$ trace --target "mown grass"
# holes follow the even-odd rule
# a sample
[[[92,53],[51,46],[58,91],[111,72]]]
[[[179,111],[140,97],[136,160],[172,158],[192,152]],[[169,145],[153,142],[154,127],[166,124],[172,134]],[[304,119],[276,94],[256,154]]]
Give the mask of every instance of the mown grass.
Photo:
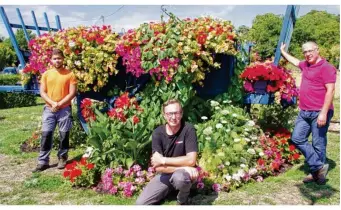
[[[130,205],[134,204],[137,197],[127,198],[101,194],[97,193],[91,189],[78,189],[72,188],[68,182],[61,175],[62,171],[53,168],[45,171],[39,174],[33,174],[30,172],[35,166],[38,153],[22,153],[19,148],[20,144],[31,135],[41,114],[43,104],[37,105],[39,106],[0,110],[0,170],[7,172],[0,175],[0,204],[32,205],[33,204],[83,204],[103,204]],[[330,166],[327,185],[320,186],[313,183],[304,185],[301,181],[304,176],[309,172],[303,163],[294,166],[286,172],[276,177],[268,177],[264,182],[258,183],[250,183],[232,192],[207,195],[196,195],[192,198],[193,204],[200,205],[256,205],[265,204],[269,205],[288,204],[317,204],[340,205],[340,134],[328,133],[328,159]],[[70,158],[75,158],[83,153],[82,149],[70,150]],[[173,205],[176,203],[174,199],[168,199],[162,204],[169,205]],[[56,151],[53,151],[51,155],[52,163],[56,162]],[[21,174],[22,178],[15,178]]]

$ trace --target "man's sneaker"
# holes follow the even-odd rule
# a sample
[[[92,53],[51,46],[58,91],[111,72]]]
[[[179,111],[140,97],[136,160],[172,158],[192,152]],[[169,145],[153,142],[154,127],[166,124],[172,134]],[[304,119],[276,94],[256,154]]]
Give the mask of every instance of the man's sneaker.
[[[328,172],[329,166],[329,164],[324,164],[323,167],[314,173],[313,174],[314,179],[316,180],[317,184],[322,185],[326,184],[326,177]]]
[[[307,175],[303,180],[304,183],[310,183],[315,181],[315,180],[312,174],[311,173]]]
[[[49,168],[49,165],[47,164],[48,165],[44,164],[38,164],[34,170],[31,172],[40,172],[45,170]]]
[[[60,158],[58,162],[57,169],[64,169],[66,165],[67,161],[67,158]]]
[[[178,201],[177,200],[177,205],[191,205],[191,200],[189,197],[186,202],[181,203]]]

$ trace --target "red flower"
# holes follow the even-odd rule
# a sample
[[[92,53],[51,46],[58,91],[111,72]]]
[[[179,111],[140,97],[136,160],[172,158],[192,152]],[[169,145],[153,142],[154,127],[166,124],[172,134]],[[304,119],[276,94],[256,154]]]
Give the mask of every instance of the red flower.
[[[299,153],[295,153],[293,156],[294,160],[298,160],[300,158],[300,154]]]
[[[129,100],[128,93],[125,93],[122,95],[117,99],[116,99],[115,103],[115,107],[118,108],[122,108],[127,107],[128,109],[129,105],[130,100],[129,102]]]
[[[295,145],[290,145],[289,148],[290,151],[294,151],[296,149]]]
[[[86,165],[87,163],[86,158],[82,157],[80,163],[82,165]]]
[[[63,175],[65,178],[69,176],[70,176],[70,171],[64,171]]]
[[[102,37],[100,37],[96,39],[97,44],[101,45],[102,44],[104,43],[104,38]]]
[[[280,164],[281,163],[277,161],[273,161],[271,164],[272,169],[275,170],[279,170]]]
[[[88,169],[93,169],[94,168],[94,164],[93,163],[89,163],[87,166]]]
[[[265,163],[266,162],[262,159],[258,159],[257,161],[258,165],[263,166]]]
[[[140,122],[139,118],[135,115],[133,117],[133,124],[136,124]]]
[[[87,98],[86,98],[82,100],[81,105],[81,109],[85,108],[90,107],[92,106],[92,102],[91,99]]]
[[[203,32],[199,32],[197,39],[197,42],[200,44],[204,45],[207,39],[207,35]]]

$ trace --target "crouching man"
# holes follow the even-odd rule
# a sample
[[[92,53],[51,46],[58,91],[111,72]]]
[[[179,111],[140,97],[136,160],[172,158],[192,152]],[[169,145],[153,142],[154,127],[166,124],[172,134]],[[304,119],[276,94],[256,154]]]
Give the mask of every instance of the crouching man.
[[[198,149],[196,132],[193,126],[186,122],[182,121],[183,112],[182,107],[179,101],[175,99],[171,99],[164,104],[162,108],[163,115],[167,122],[166,125],[162,125],[155,129],[152,135],[152,154],[151,162],[153,166],[158,173],[146,186],[136,202],[137,205],[147,205],[156,204],[165,198],[172,190],[178,190],[177,203],[181,205],[187,205],[192,183],[195,182],[198,176],[198,172],[195,167]]]

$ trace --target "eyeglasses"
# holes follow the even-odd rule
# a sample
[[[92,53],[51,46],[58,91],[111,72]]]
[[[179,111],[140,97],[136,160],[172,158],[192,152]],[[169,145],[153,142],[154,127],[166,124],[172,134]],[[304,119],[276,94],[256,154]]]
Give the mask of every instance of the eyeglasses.
[[[314,48],[314,49],[303,51],[303,53],[304,55],[308,53],[309,53],[309,54],[313,52],[317,49],[319,48]]]
[[[178,118],[179,117],[181,116],[182,112],[180,111],[176,112],[168,112],[164,114],[169,118],[173,116],[173,115]]]

